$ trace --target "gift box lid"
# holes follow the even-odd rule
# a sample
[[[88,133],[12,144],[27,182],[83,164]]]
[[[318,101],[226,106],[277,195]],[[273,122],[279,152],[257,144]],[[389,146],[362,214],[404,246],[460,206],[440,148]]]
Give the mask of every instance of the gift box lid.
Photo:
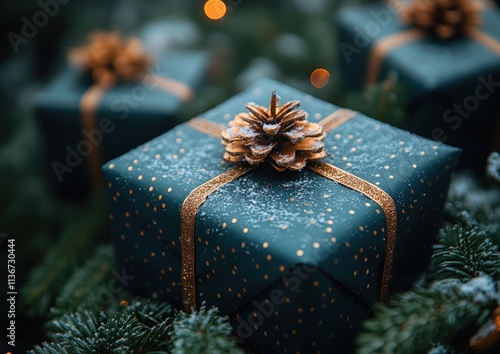
[[[222,313],[230,313],[252,300],[259,293],[288,276],[301,277],[286,271],[305,265],[323,273],[359,301],[369,306],[379,300],[386,247],[387,225],[383,208],[366,196],[309,170],[278,172],[264,164],[212,192],[198,210],[194,237],[196,284],[198,304],[204,300],[219,307]],[[181,261],[180,230],[180,210],[184,201],[194,189],[231,169],[233,165],[222,160],[224,149],[219,139],[196,129],[189,123],[179,126],[159,137],[102,166],[105,178],[113,190],[112,203],[120,203],[126,215],[134,213],[142,219],[144,228],[163,242],[166,248],[144,255],[139,271],[148,276],[148,262],[161,262],[161,251]],[[398,213],[397,236],[403,240],[422,228],[424,206],[443,203],[449,178],[460,154],[460,150],[410,134],[356,113],[353,118],[331,131],[324,141],[328,156],[323,160],[380,187],[394,199]],[[265,79],[202,115],[203,119],[225,126],[237,113],[245,111],[246,102],[254,102],[267,107],[273,88],[282,97],[281,103],[299,99],[311,122],[318,122],[340,109],[334,105],[320,100],[277,82]],[[140,254],[140,242],[147,242],[142,231],[137,237],[137,249]]]
[[[486,8],[481,12],[482,22],[478,29],[481,33],[487,34],[494,43],[489,47],[469,36],[459,36],[446,41],[429,34],[424,34],[394,46],[384,53],[378,79],[385,78],[390,70],[397,71],[401,82],[405,85],[408,101],[414,101],[430,93],[437,93],[454,98],[463,95],[464,88],[469,87],[471,82],[477,84],[478,77],[484,75],[486,79],[493,73],[500,71],[500,12],[495,8]],[[402,22],[399,14],[402,7],[393,8],[385,4],[358,7],[347,7],[339,10],[335,16],[340,32],[339,48],[346,80],[355,87],[362,88],[366,82],[368,67],[373,64],[369,57],[374,47],[384,39],[396,34],[407,33],[415,29]]]
[[[138,81],[122,81],[105,91],[96,112],[98,116],[104,115],[121,117],[125,112],[132,111],[142,115],[148,115],[151,119],[158,115],[158,111],[163,113],[158,118],[178,113],[185,103],[176,95],[166,90],[154,88],[154,83]],[[50,112],[74,112],[79,110],[79,101],[92,84],[86,71],[72,65],[69,65],[37,95],[35,101],[35,109]],[[173,51],[156,56],[153,66],[149,69],[147,73],[181,82],[192,88],[198,87],[204,78],[208,63],[208,54],[203,51]]]

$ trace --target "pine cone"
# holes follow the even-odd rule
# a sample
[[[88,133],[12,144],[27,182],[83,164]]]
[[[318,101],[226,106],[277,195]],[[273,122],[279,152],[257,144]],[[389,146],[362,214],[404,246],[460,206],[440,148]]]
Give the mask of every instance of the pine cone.
[[[458,34],[462,34],[482,23],[480,12],[482,8],[481,3],[476,0],[412,0],[404,9],[402,13],[403,20],[408,23],[427,31],[431,31],[441,39],[448,39]]]
[[[119,52],[114,61],[114,67],[119,76],[127,80],[133,79],[139,74],[144,72],[148,66],[152,65],[152,60],[150,56],[145,53],[142,43],[138,38],[130,38],[124,43],[123,50]]]
[[[115,81],[119,78],[129,80],[134,78],[146,69],[152,62],[150,58],[144,51],[141,42],[135,38],[124,40],[121,36],[116,33],[95,33],[90,35],[89,44],[73,49],[70,53],[70,59],[79,65],[90,70],[94,79],[99,82],[111,82]]]
[[[326,135],[321,126],[307,121],[307,112],[294,109],[301,105],[299,100],[291,101],[279,107],[279,96],[273,91],[269,109],[249,102],[245,107],[250,111],[236,115],[233,121],[229,123],[230,127],[222,131],[222,142],[226,149],[224,159],[231,162],[246,161],[252,165],[257,165],[262,162],[269,161],[275,169],[281,172],[287,169],[299,172],[306,164],[307,160],[316,160],[326,156],[323,141]]]

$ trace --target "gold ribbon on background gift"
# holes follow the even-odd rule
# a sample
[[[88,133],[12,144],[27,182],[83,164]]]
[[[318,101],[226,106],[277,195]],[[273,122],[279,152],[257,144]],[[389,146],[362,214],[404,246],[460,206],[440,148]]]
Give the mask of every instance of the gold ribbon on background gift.
[[[413,27],[400,33],[387,35],[375,43],[369,55],[365,83],[372,84],[377,81],[383,61],[388,53],[398,47],[417,41],[432,32],[438,37],[444,40],[449,40],[459,33],[481,44],[494,53],[500,56],[500,42],[478,28],[482,21],[481,12],[490,7],[495,6],[491,1],[469,0],[412,0],[405,2],[398,0],[389,0],[390,6],[394,7],[400,15],[403,21]]]
[[[123,39],[118,33],[95,33],[90,35],[88,44],[72,49],[69,54],[70,61],[90,71],[94,82],[91,87],[87,89],[80,99],[80,109],[82,128],[88,131],[96,129],[96,110],[106,91],[116,84],[119,80],[130,81],[141,81],[154,83],[155,87],[164,90],[173,94],[183,101],[189,101],[193,96],[192,90],[184,83],[174,80],[149,74],[145,71],[153,64],[153,60],[144,50],[141,41],[137,38]],[[103,179],[100,168],[102,161],[99,146],[94,146],[87,158],[87,164],[92,184],[96,187],[102,185]]]
[[[181,223],[180,237],[181,249],[181,275],[183,304],[186,311],[197,308],[196,301],[195,258],[195,233],[196,215],[199,208],[211,194],[226,184],[231,182],[257,167],[247,164],[239,164],[191,191],[182,204],[180,217]],[[381,207],[386,217],[387,240],[386,245],[386,256],[384,262],[380,294],[381,301],[387,302],[389,293],[389,284],[392,274],[392,267],[396,237],[397,219],[397,209],[394,201],[390,195],[375,185],[328,163],[314,161],[305,167],[324,177],[361,193],[371,199]],[[318,123],[326,133],[355,117],[356,112],[344,109],[338,109]],[[218,139],[222,138],[221,133],[225,128],[224,126],[201,118],[194,118],[187,123],[189,127]]]

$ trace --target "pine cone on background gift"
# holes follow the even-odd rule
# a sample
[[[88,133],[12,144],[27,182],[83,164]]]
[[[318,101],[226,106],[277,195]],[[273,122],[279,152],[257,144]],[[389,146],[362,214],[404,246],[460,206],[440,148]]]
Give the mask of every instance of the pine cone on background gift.
[[[480,13],[482,9],[482,3],[477,0],[412,0],[403,8],[402,17],[405,22],[427,31],[431,31],[441,39],[449,39],[458,34],[466,33],[470,29],[480,25],[482,21]]]
[[[279,102],[279,96],[273,91],[269,109],[250,102],[246,106],[249,112],[240,113],[229,123],[230,127],[222,131],[222,142],[225,147],[224,159],[231,162],[245,161],[252,165],[256,165],[267,160],[278,171],[290,170],[299,171],[306,165],[307,160],[316,160],[326,156],[323,141],[326,134],[321,126],[307,121],[307,113],[302,110],[295,110],[301,103],[297,100],[288,102],[280,107]]]
[[[70,58],[74,63],[91,71],[93,79],[99,82],[114,82],[119,78],[127,80],[133,79],[145,71],[147,67],[152,64],[152,60],[144,51],[141,41],[137,38],[123,39],[118,33],[95,33],[90,35],[88,44],[74,49],[70,52]]]

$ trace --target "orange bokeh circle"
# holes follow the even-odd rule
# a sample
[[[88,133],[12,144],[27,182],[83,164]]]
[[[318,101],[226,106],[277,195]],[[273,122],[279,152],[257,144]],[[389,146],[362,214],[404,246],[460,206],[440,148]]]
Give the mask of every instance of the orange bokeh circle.
[[[327,85],[330,79],[330,74],[327,70],[322,68],[317,68],[319,69],[316,69],[312,72],[310,77],[310,81],[313,86],[317,88],[322,88]]]
[[[205,3],[204,8],[205,15],[210,19],[215,20],[221,19],[226,14],[227,8],[224,2],[220,0],[209,0]]]

